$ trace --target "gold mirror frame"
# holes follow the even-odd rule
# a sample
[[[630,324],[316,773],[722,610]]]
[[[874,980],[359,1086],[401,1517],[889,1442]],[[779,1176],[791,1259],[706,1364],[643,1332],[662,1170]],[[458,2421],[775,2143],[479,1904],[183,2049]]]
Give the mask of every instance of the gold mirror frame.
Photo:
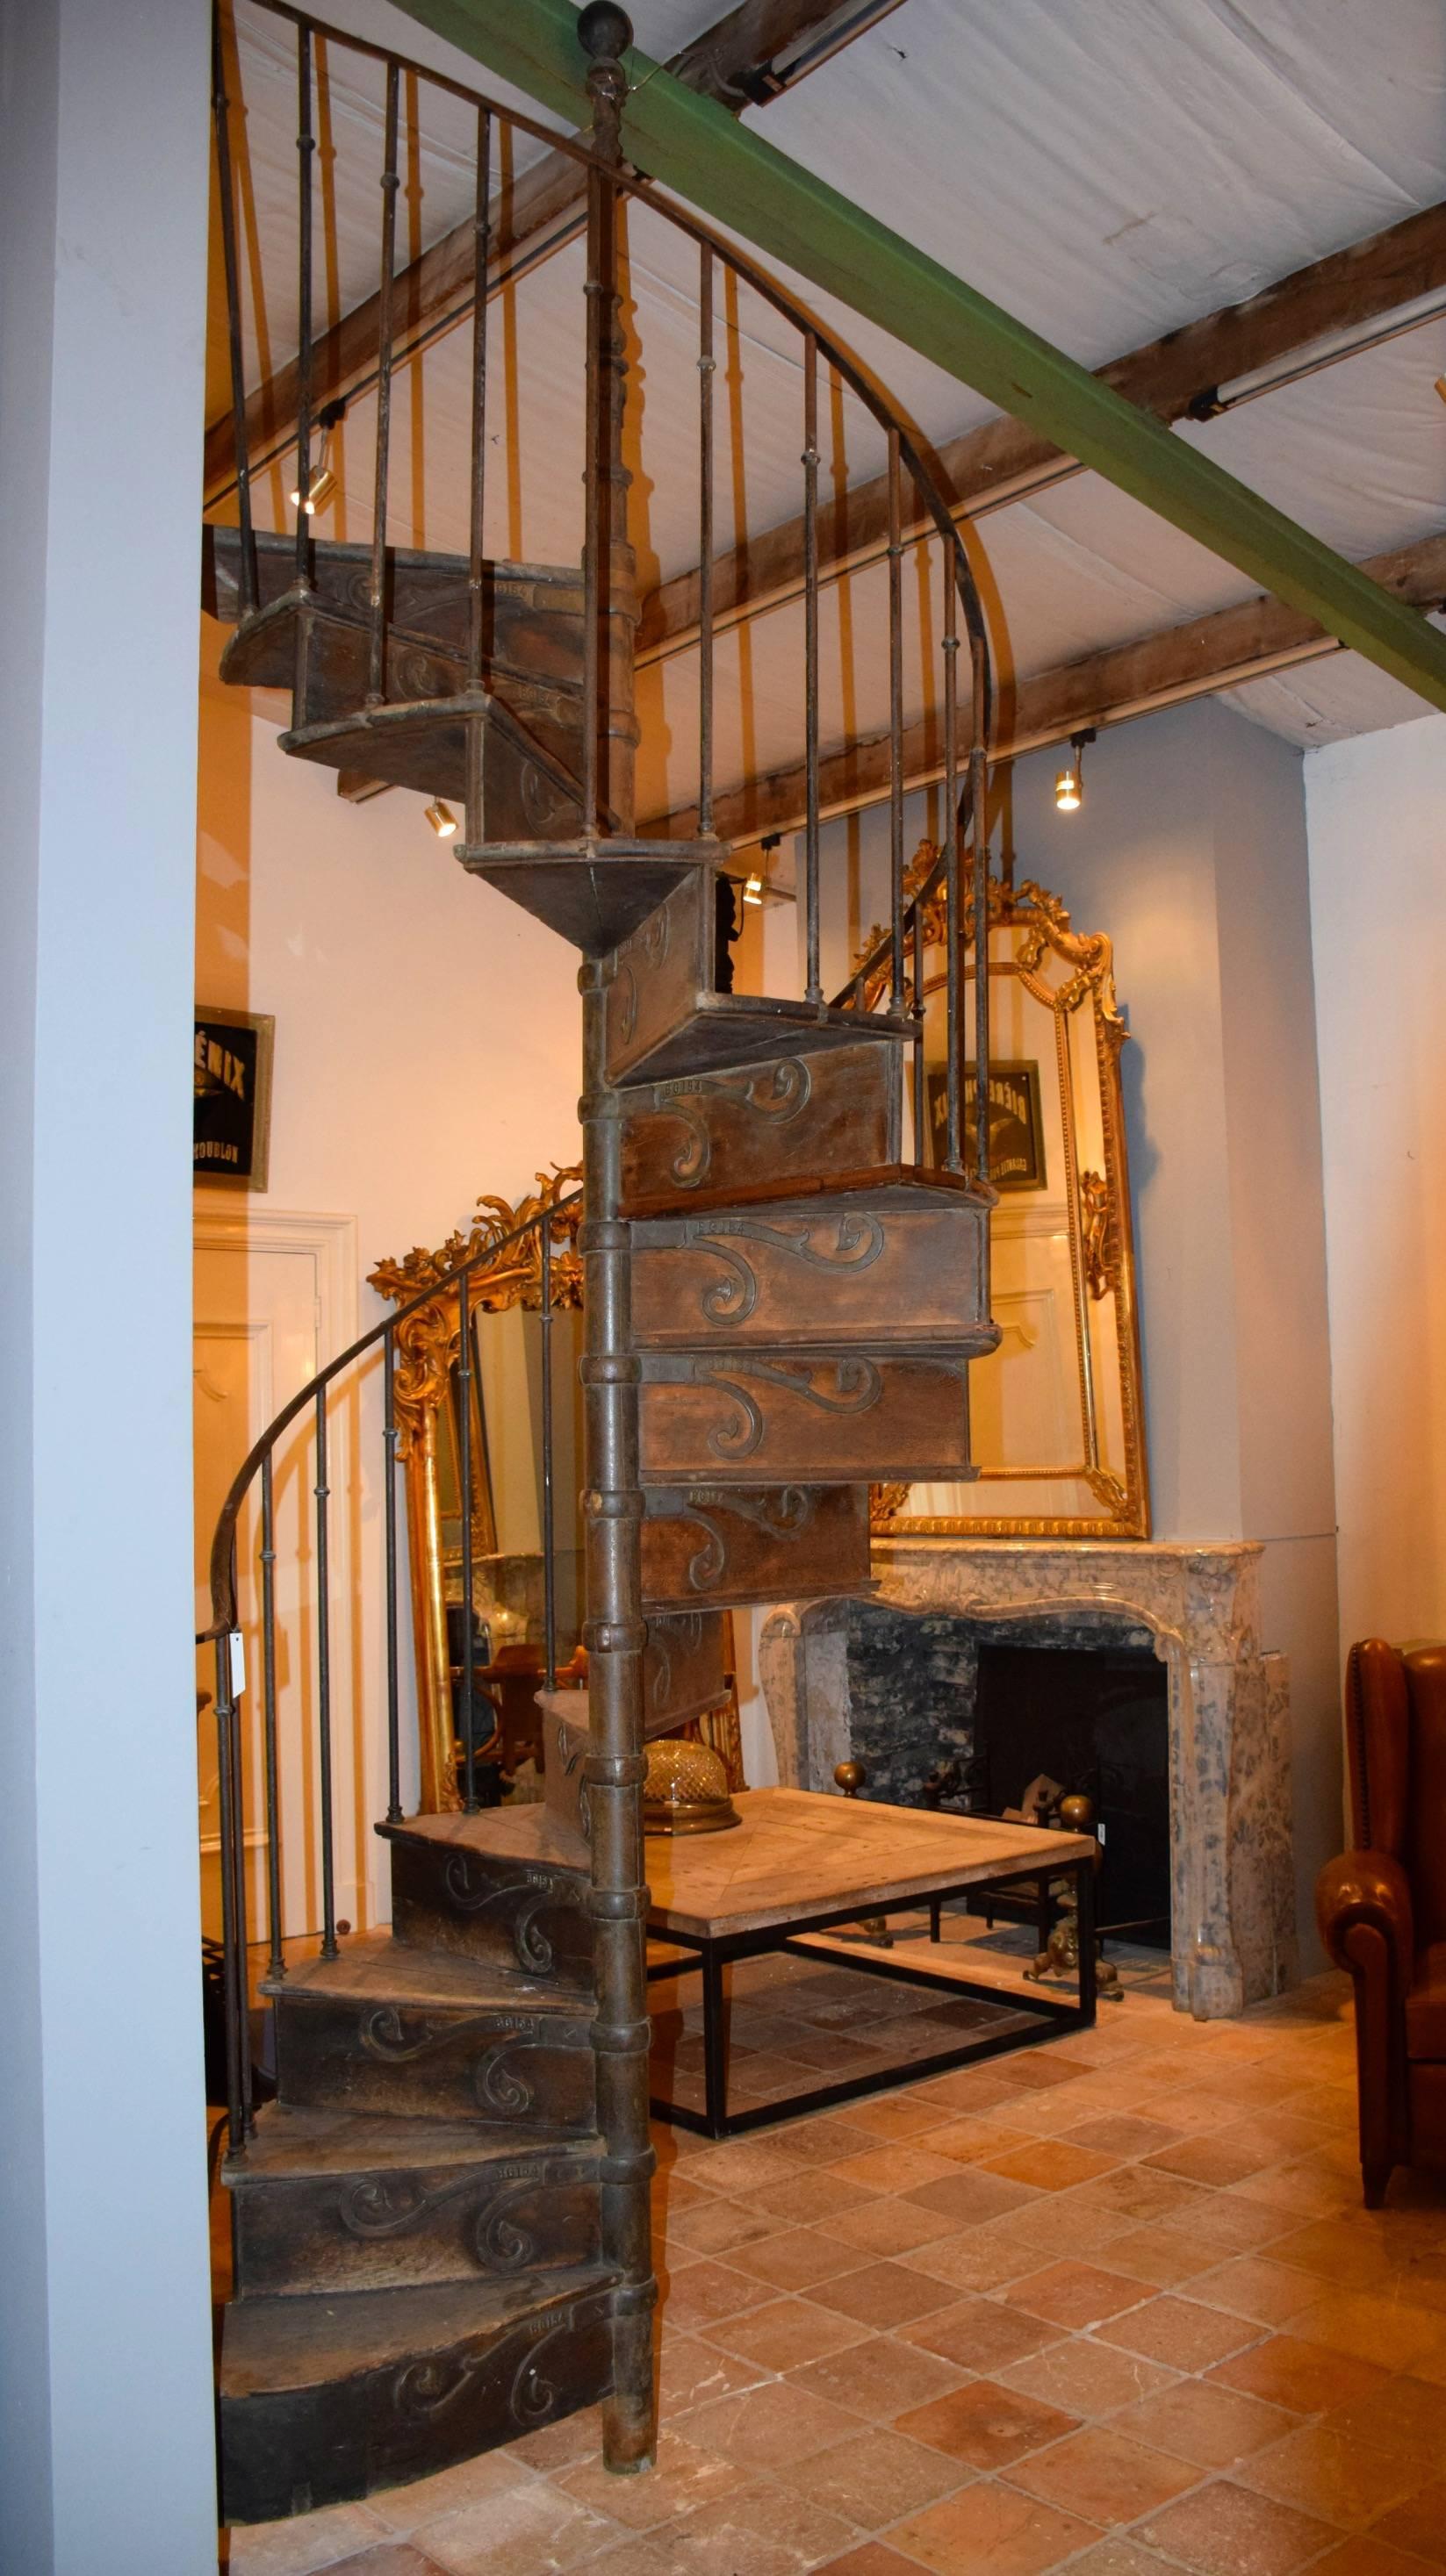
[[[1002,1510],[929,1517],[906,1511],[912,1485],[875,1485],[871,1495],[871,1524],[876,1536],[1129,1540],[1149,1537],[1150,1509],[1143,1419],[1142,1376],[1120,1058],[1129,1034],[1115,996],[1112,943],[1106,934],[1075,932],[1063,902],[1031,879],[1009,886],[991,878],[988,929],[990,978],[1019,977],[1028,995],[1053,1013],[1072,1306],[1081,1457],[1061,1467],[1025,1462],[980,1468],[979,1485],[1071,1483],[1087,1487],[1099,1510],[1019,1517]],[[1098,1080],[1102,1170],[1080,1168],[1078,1099],[1070,1038],[1071,1022],[1087,1010],[1093,1031],[1092,1061]],[[1119,1383],[1120,1456],[1103,1455],[1092,1315],[1112,1300]],[[945,980],[946,900],[943,888],[924,908],[922,1002]],[[910,890],[923,885],[939,856],[938,845],[924,841],[910,870]],[[972,902],[964,906],[962,976],[977,972]],[[1043,970],[1053,965],[1064,978],[1051,984]],[[999,935],[1008,935],[1007,954],[995,954]],[[877,957],[876,933],[864,953]],[[875,974],[888,977],[887,959]]]
[[[405,1467],[408,1539],[418,1704],[421,1812],[436,1813],[459,1807],[453,1760],[454,1735],[446,1612],[447,1571],[439,1437],[442,1413],[454,1400],[454,1373],[461,1348],[458,1291],[441,1283],[464,1262],[502,1245],[491,1264],[481,1259],[469,1278],[469,1306],[473,1314],[542,1306],[542,1229],[535,1225],[515,1243],[506,1240],[579,1186],[580,1165],[538,1174],[538,1192],[514,1206],[498,1196],[480,1196],[469,1233],[456,1232],[434,1252],[417,1247],[401,1261],[382,1260],[370,1274],[368,1284],[400,1307],[434,1286],[440,1292],[397,1327],[394,1396],[398,1456]],[[575,1205],[552,1222],[551,1290],[553,1311],[582,1307],[583,1265],[575,1240],[582,1210]],[[495,1552],[497,1541],[483,1471],[486,1449],[474,1438],[473,1544],[478,1559]]]

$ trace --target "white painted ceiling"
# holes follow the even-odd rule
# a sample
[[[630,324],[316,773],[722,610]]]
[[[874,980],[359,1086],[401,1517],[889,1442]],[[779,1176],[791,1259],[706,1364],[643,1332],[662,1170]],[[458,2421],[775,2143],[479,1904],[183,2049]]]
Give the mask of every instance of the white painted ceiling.
[[[748,122],[1085,364],[1095,366],[1446,196],[1446,12],[1431,0],[906,0],[885,21]],[[1204,424],[1177,431],[1351,558],[1446,529],[1446,410],[1432,386],[1446,367],[1446,319]],[[1248,580],[1091,474],[983,522],[1012,664],[1025,674],[1250,596]],[[530,560],[575,561],[581,539],[582,261],[574,247],[490,307],[489,549]],[[636,210],[631,225],[636,422],[635,520],[645,582],[696,562],[697,254],[657,214]],[[294,38],[286,23],[237,0],[250,382],[284,362],[296,347]],[[790,518],[800,505],[801,383],[798,340],[747,290],[720,323],[718,541]],[[326,120],[317,164],[321,325],[374,290],[381,122],[380,69],[334,49],[323,64]],[[470,330],[440,341],[397,383],[389,521],[394,543],[464,547]],[[719,652],[720,780],[799,755],[801,622],[785,610]],[[1302,744],[1409,719],[1422,702],[1353,656],[1338,654],[1228,693],[1243,714]],[[881,574],[870,572],[825,600],[825,740],[878,730],[888,707]],[[469,214],[473,116],[458,103],[424,86],[404,178],[398,248],[409,258]],[[990,416],[971,390],[799,282],[827,326],[866,361],[928,438],[940,442]],[[645,693],[653,800],[689,794],[695,670],[679,659]],[[382,0],[336,0],[335,19],[502,97],[500,86]],[[369,536],[373,413],[354,403],[339,443],[344,495],[327,520],[331,534]],[[827,409],[824,492],[880,470],[881,434],[851,397]],[[664,57],[715,20],[721,0],[636,0],[638,42]],[[926,690],[916,633],[938,602],[910,588],[909,712]],[[261,521],[282,524],[291,471],[264,478]]]

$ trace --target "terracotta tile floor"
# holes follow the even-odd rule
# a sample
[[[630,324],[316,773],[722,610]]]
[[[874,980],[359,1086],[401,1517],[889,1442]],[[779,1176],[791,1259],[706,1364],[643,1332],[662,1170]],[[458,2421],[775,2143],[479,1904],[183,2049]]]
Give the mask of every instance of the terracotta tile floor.
[[[1353,2044],[1345,1984],[1325,1978],[1235,2024],[1192,2025],[1143,1979],[1094,2031],[721,2147],[661,2131],[658,2190],[663,2436],[653,2475],[615,2482],[599,2469],[597,2417],[578,2417],[477,2462],[357,2505],[230,2536],[231,2576],[548,2576],[575,2568],[618,2576],[1037,2576],[1068,2566],[1072,2576],[1297,2576],[1439,2576],[1446,2567],[1446,2186],[1398,2176],[1386,2212],[1362,2210],[1355,2162]],[[784,1977],[757,1994],[758,2096],[788,2089],[791,2048],[814,2066],[891,2036],[872,2018],[840,2038],[827,1986],[792,1994]]]

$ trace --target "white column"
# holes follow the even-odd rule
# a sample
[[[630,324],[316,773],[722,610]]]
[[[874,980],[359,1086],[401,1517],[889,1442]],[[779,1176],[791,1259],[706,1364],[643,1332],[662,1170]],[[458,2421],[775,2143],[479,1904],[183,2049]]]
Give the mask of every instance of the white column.
[[[32,2576],[207,2576],[215,2561],[199,1968],[189,1489],[189,1087],[199,530],[208,182],[208,10],[199,0],[0,0],[0,469],[6,575],[0,589],[0,1199],[6,1209],[0,1279],[0,1726],[0,1939],[8,2007],[0,2118],[0,2564]]]

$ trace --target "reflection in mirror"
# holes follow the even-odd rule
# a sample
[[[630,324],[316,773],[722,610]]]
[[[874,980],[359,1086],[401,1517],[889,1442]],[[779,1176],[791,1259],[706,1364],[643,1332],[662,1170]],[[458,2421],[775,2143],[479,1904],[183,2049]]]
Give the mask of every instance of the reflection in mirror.
[[[405,1470],[423,1813],[460,1806],[457,1773],[461,1678],[466,1636],[463,1592],[462,1389],[469,1384],[474,1753],[486,1748],[484,1796],[528,1760],[541,1764],[536,1693],[546,1665],[543,1540],[545,1343],[551,1340],[555,1662],[566,1665],[579,1644],[581,1613],[581,1258],[575,1246],[581,1206],[566,1208],[551,1225],[551,1308],[544,1316],[540,1239],[536,1230],[508,1243],[515,1231],[576,1192],[581,1172],[573,1166],[539,1177],[539,1193],[517,1206],[485,1196],[469,1233],[376,1267],[369,1283],[400,1307],[434,1287],[437,1292],[396,1327],[396,1448]],[[459,1299],[448,1274],[481,1254],[469,1284],[472,1369],[462,1372]]]
[[[875,1530],[900,1535],[1143,1537],[1150,1530],[1133,1253],[1119,1061],[1128,1034],[1115,999],[1111,943],[1104,934],[1076,934],[1060,900],[1029,880],[1009,889],[992,882],[987,944],[993,1048],[989,1069],[991,1173],[999,1194],[992,1224],[992,1306],[1002,1336],[996,1353],[970,1365],[971,1409],[977,1481],[875,1488]],[[945,1116],[944,1009],[946,920],[942,893],[927,904],[924,929],[924,1120],[939,1133]],[[972,916],[966,912],[962,969],[967,980],[977,972]],[[939,853],[926,841],[915,859],[912,881],[922,886]],[[974,1067],[961,1068],[967,1125],[973,1121]]]

